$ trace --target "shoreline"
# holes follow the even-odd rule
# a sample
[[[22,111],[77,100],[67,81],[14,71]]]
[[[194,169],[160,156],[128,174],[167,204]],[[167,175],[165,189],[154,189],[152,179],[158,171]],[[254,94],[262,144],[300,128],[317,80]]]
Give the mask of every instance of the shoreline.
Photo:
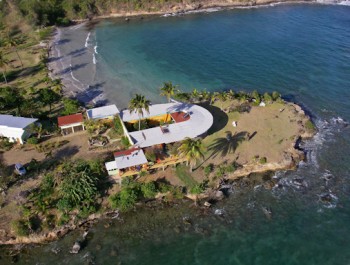
[[[277,5],[300,4],[324,4],[318,2],[315,0],[289,0],[285,1],[267,0],[258,0],[244,3],[240,2],[233,2],[229,3],[220,1],[212,1],[208,3],[187,5],[180,4],[165,8],[159,11],[135,11],[129,12],[125,11],[113,13],[106,15],[93,16],[92,18],[88,19],[83,19],[73,20],[73,22],[80,23],[97,20],[101,20],[111,18],[121,18],[149,16],[163,15],[163,17],[176,16],[199,13],[214,12],[237,9],[246,9],[255,8],[272,7]]]
[[[206,207],[205,202],[212,200],[210,198],[218,199],[217,194],[224,187],[242,181],[253,176],[263,176],[266,174],[273,174],[277,172],[296,170],[302,161],[305,161],[305,157],[306,151],[300,146],[300,142],[305,142],[313,139],[317,132],[317,130],[311,132],[305,131],[299,133],[291,144],[284,153],[283,159],[278,162],[273,162],[264,164],[252,163],[242,164],[242,167],[238,168],[232,173],[221,179],[217,180],[216,187],[207,188],[205,191],[199,194],[194,194],[188,193],[183,196],[189,200],[199,207]],[[76,223],[72,218],[71,222],[63,226],[54,228],[53,230],[27,236],[23,237],[12,237],[7,240],[0,240],[0,246],[9,246],[37,244],[43,244],[59,240],[60,239],[69,233],[78,229],[89,230],[95,223],[105,219],[106,220],[111,220],[119,217],[119,210],[114,210],[106,209],[98,213],[94,213]],[[290,102],[284,102],[293,107],[297,113],[297,115],[305,116],[305,112],[298,104]],[[261,180],[261,184],[265,187],[269,187],[270,190],[276,184],[272,178],[270,181]],[[162,198],[164,194],[158,194],[154,200],[159,203],[163,204]],[[175,200],[172,202],[176,203],[185,204],[187,200]],[[137,207],[146,207],[146,202],[140,201]],[[224,197],[223,197],[216,202],[225,201]]]
[[[150,17],[155,16],[172,17],[198,13],[215,12],[225,11],[226,10],[270,7],[278,5],[299,4],[314,4],[318,2],[311,0],[291,0],[285,1],[265,0],[244,3],[238,2],[228,3],[217,1],[201,4],[184,5],[180,4],[157,11],[152,12],[144,11],[127,12],[121,11],[117,13],[113,13],[106,15],[95,16],[90,19],[74,20],[75,24],[66,28],[55,27],[54,34],[49,41],[49,60],[47,64],[49,71],[49,75],[51,79],[61,79],[64,86],[62,91],[64,95],[75,98],[85,104],[98,105],[102,105],[108,102],[107,94],[104,88],[94,79],[96,72],[96,61],[95,56],[97,55],[96,46],[89,51],[89,47],[86,45],[90,35],[85,39],[85,45],[82,49],[88,50],[88,55],[92,55],[86,67],[94,68],[93,69],[89,76],[81,80],[75,77],[73,73],[79,65],[78,63],[72,63],[72,55],[62,55],[62,52],[58,46],[62,40],[62,30],[70,31],[77,29],[91,22],[112,18],[125,18],[126,22],[131,17],[136,18],[145,16]],[[89,81],[87,81],[92,75],[94,77]]]
[[[255,166],[253,165],[243,165],[242,169],[237,169],[232,175],[228,177],[228,181],[232,181],[254,174],[264,173],[270,171],[276,172],[277,171],[295,169],[299,162],[303,160],[303,153],[296,145],[299,139],[305,140],[313,136],[309,135],[298,135],[298,137],[293,144],[295,148],[291,147],[289,150],[287,158],[281,163],[268,163],[264,165]],[[100,219],[107,216],[108,212],[103,214],[94,214],[85,220],[80,221],[78,225],[74,224],[61,227],[56,230],[47,233],[43,235],[37,235],[21,238],[11,239],[5,242],[1,242],[1,244],[6,245],[29,244],[39,244],[57,240],[71,231],[85,224],[85,223]],[[50,42],[51,43],[50,47],[55,49],[55,51],[50,51],[50,58],[60,58],[56,61],[48,62],[48,66],[51,78],[56,77],[51,71],[57,71],[60,69],[55,69],[52,64],[57,66],[59,62],[63,65],[60,55],[60,51],[53,46],[60,41],[61,33],[60,28],[57,28],[54,36]],[[75,97],[75,93],[88,92],[88,91],[82,89],[75,85],[73,75],[71,75],[72,79],[69,79],[69,72],[67,76],[61,77],[64,85],[64,93],[71,93],[71,95]],[[297,106],[300,110],[300,112],[304,112],[299,105],[290,102],[288,103]],[[70,83],[76,90],[67,89]],[[284,5],[286,2],[282,2]],[[56,57],[52,57],[53,54]],[[291,3],[296,3],[292,1]]]

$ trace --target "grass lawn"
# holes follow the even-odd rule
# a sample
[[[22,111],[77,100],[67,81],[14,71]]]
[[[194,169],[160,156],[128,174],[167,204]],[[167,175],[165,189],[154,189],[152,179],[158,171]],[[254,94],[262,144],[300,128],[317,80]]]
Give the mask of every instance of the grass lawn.
[[[296,122],[304,117],[296,113],[293,105],[275,102],[264,107],[253,106],[249,113],[240,113],[236,112],[226,113],[220,110],[221,102],[215,102],[214,106],[207,107],[214,117],[214,122],[213,126],[210,130],[208,136],[204,139],[204,143],[207,148],[206,156],[207,160],[203,165],[210,163],[221,164],[226,161],[231,162],[236,161],[240,164],[245,164],[251,162],[257,157],[266,157],[267,162],[279,162],[283,156],[284,151],[288,149],[293,143],[300,129],[300,125]],[[227,101],[223,104],[226,109],[231,102]],[[237,121],[237,128],[232,125],[233,121]],[[226,136],[231,134],[231,138]]]
[[[183,165],[178,165],[176,168],[175,172],[178,178],[182,181],[185,186],[189,189],[193,188],[194,186],[198,184],[196,180],[193,177],[189,171],[188,168]]]

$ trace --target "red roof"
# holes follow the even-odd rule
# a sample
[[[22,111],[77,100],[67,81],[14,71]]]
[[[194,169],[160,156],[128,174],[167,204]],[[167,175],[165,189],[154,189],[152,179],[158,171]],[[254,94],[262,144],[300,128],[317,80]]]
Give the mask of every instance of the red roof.
[[[125,150],[116,152],[114,153],[114,157],[118,157],[123,156],[131,155],[132,152],[137,150],[140,148],[133,148],[131,149]]]
[[[189,120],[190,119],[190,115],[186,113],[182,112],[174,112],[176,113],[171,113],[172,118],[174,119],[176,123],[177,123]]]
[[[76,114],[70,115],[59,117],[58,118],[58,126],[63,126],[72,124],[77,123],[82,123],[83,121],[83,115],[80,113]]]

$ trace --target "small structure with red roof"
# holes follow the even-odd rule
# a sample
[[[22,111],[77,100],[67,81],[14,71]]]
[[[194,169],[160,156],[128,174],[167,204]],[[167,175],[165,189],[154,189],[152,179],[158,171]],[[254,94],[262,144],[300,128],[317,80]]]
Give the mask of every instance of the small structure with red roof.
[[[59,126],[61,130],[63,135],[65,135],[76,132],[85,130],[84,123],[84,119],[82,114],[80,113],[76,113],[78,114],[74,114],[65,116],[58,117],[58,126]]]

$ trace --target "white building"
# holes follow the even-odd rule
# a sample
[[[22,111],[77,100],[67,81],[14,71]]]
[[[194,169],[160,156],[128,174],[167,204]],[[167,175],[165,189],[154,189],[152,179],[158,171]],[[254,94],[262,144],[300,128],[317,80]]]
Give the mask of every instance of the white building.
[[[114,153],[115,160],[105,163],[105,165],[109,175],[113,176],[114,175],[118,175],[120,174],[122,170],[132,168],[130,167],[135,167],[135,171],[140,171],[141,169],[141,165],[147,164],[147,162],[148,162],[142,149],[136,148],[132,148],[132,149],[121,151]]]
[[[96,120],[101,119],[113,119],[115,115],[116,115],[120,112],[119,111],[115,104],[111,105],[95,108],[87,110],[87,115],[88,119],[92,119]]]
[[[18,117],[10,115],[0,115],[0,137],[4,137],[8,138],[10,142],[19,142],[17,143],[23,144],[26,139],[30,136],[30,126],[38,120],[33,118]]]

